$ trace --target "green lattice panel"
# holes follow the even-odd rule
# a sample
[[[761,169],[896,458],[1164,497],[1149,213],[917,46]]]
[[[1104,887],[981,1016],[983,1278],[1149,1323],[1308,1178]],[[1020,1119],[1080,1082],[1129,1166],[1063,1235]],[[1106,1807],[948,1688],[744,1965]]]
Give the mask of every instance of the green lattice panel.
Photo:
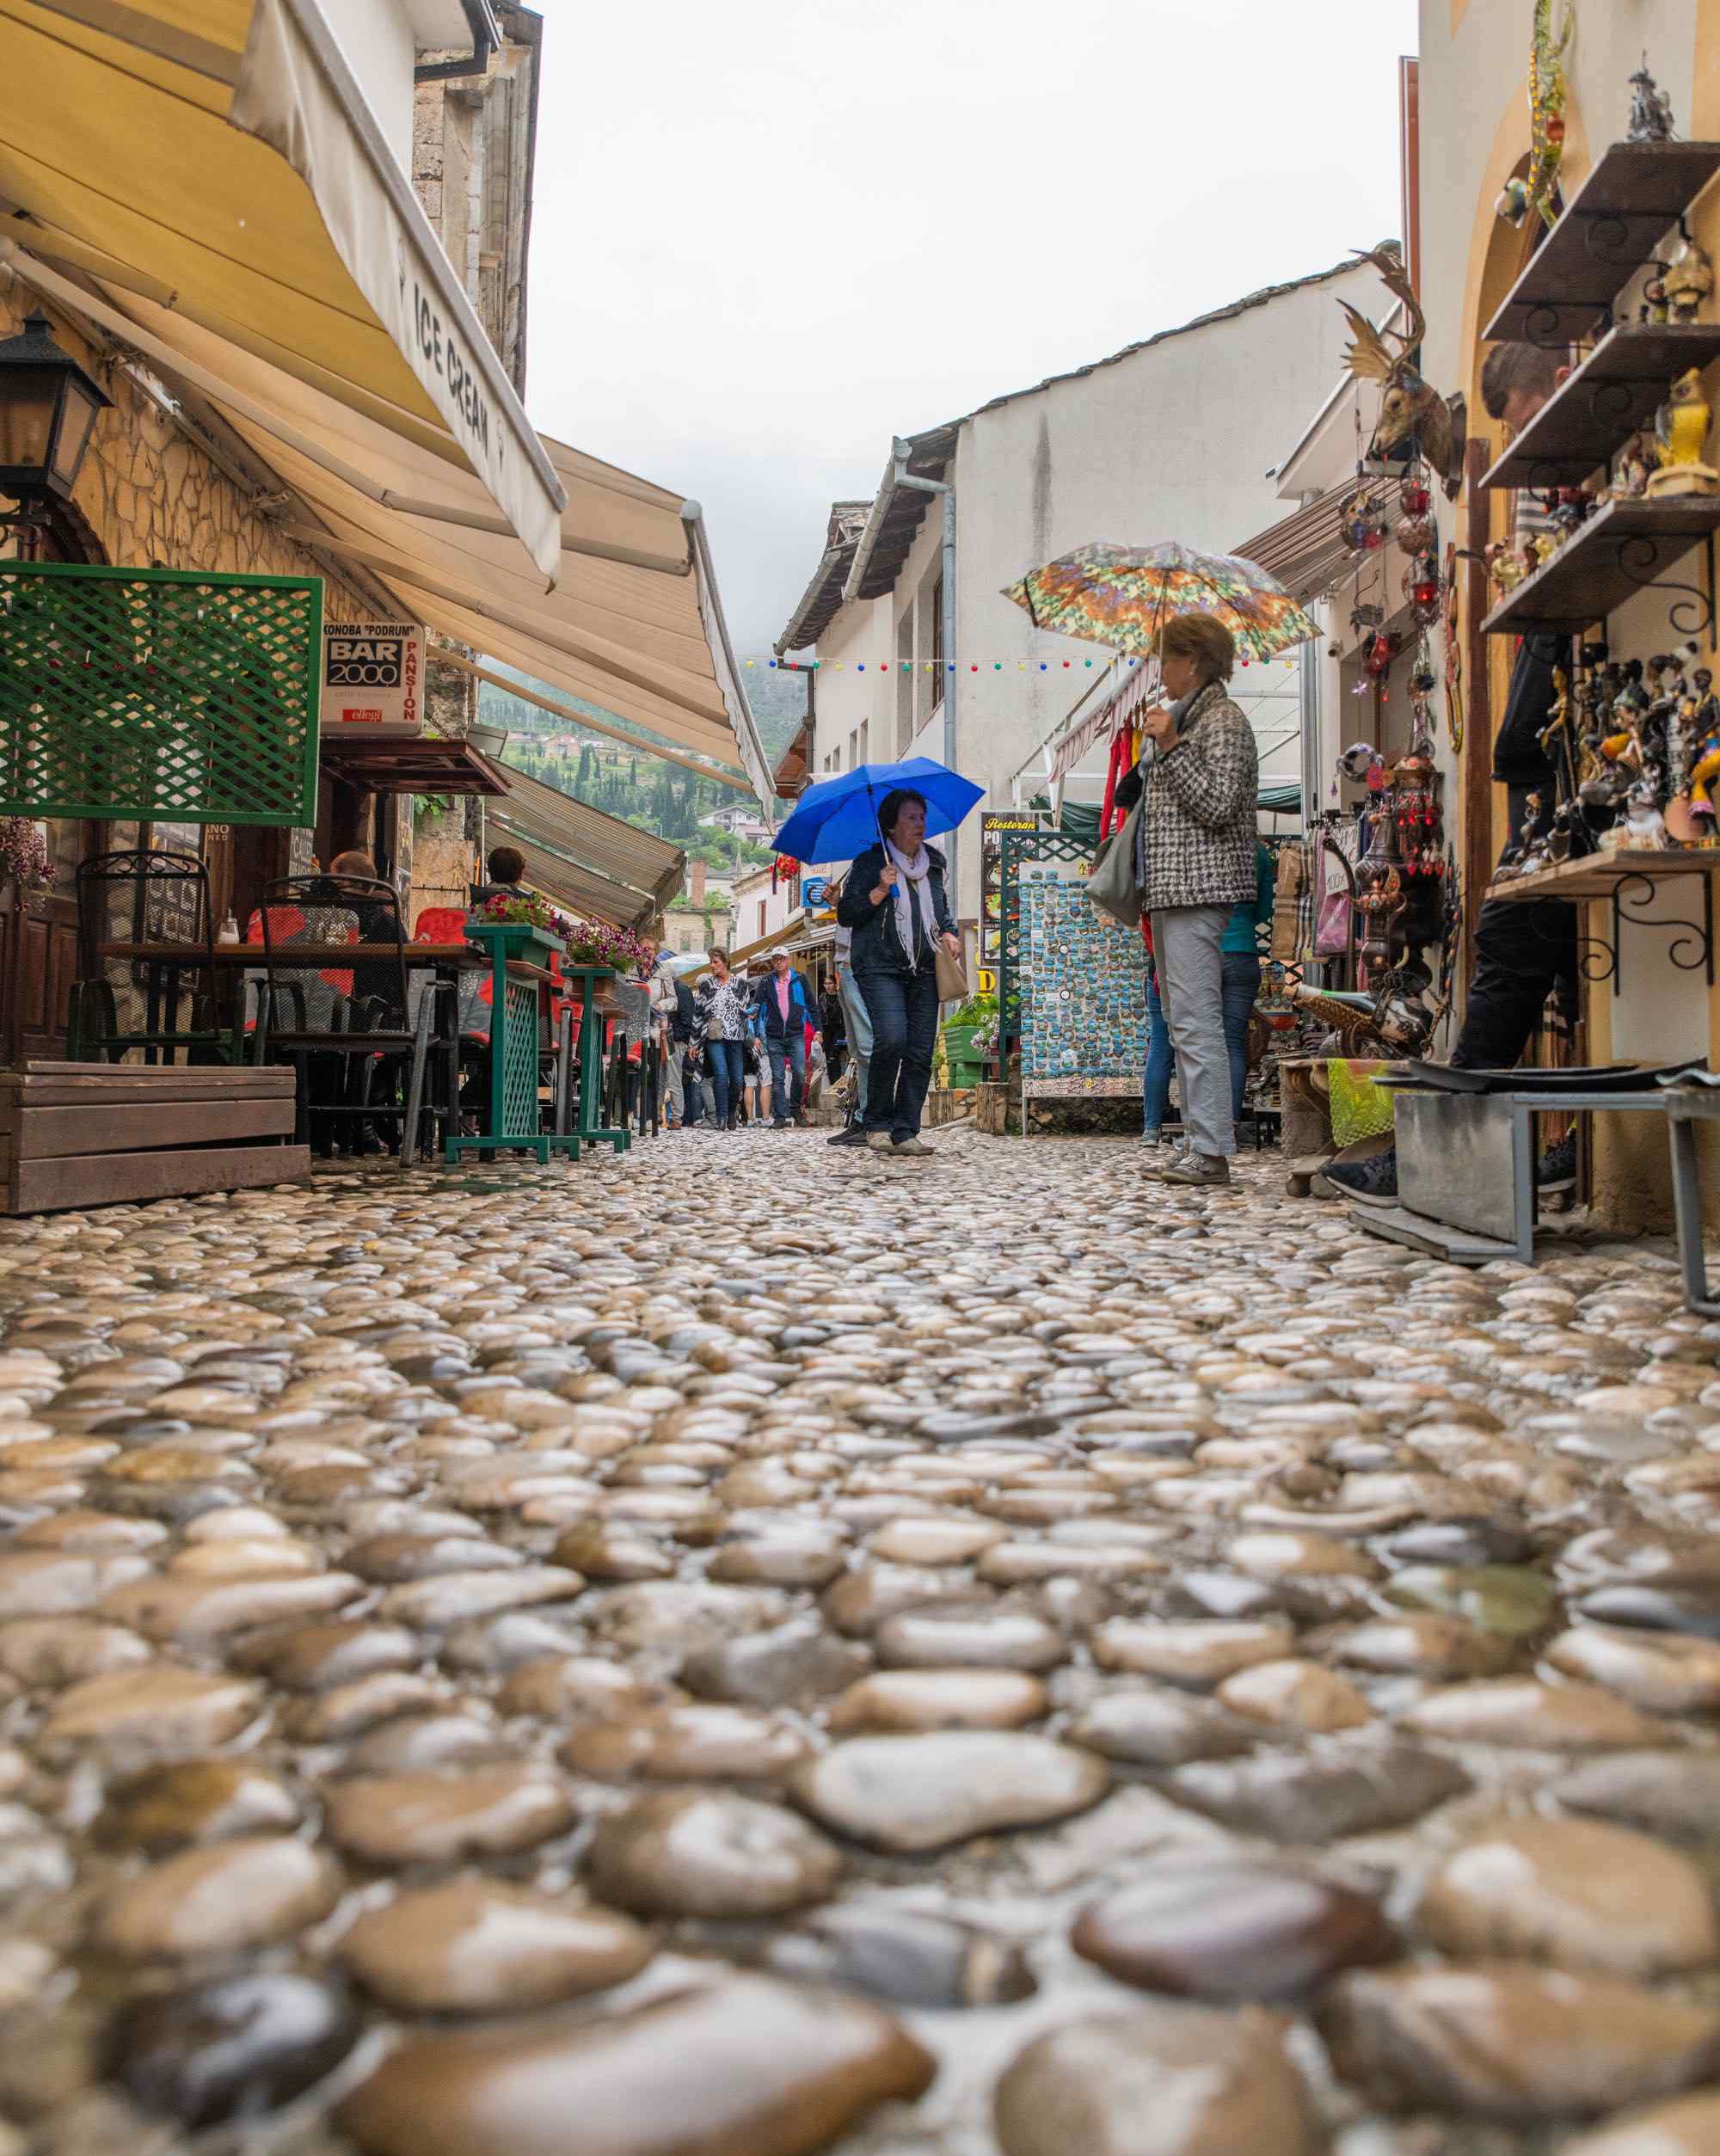
[[[538,998],[535,986],[508,980],[506,989],[506,1018],[503,1070],[503,1119],[499,1136],[536,1138],[539,1133],[540,1117],[538,1098],[539,1054]]]
[[[322,587],[321,580],[0,562],[0,814],[280,826],[314,826],[316,805]]]

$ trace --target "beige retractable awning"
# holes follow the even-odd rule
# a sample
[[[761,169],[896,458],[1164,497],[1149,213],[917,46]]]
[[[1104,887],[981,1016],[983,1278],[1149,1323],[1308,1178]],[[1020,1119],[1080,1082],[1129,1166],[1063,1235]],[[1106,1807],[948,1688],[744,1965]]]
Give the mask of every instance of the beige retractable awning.
[[[563,902],[597,906],[605,917],[624,925],[640,925],[660,914],[682,888],[686,862],[684,850],[507,765],[508,795],[488,808],[485,824],[493,843],[513,843],[526,856],[528,881],[558,896],[556,876],[564,882]],[[575,897],[575,881],[585,895]]]
[[[208,397],[292,493],[279,518],[284,534],[361,567],[394,593],[402,613],[642,731],[642,750],[657,741],[743,775],[761,803],[772,798],[771,777],[731,650],[697,505],[545,437],[541,445],[567,497],[554,580],[525,562],[476,480],[443,464],[417,439],[331,397],[298,372],[274,365],[140,290],[134,276],[84,263],[104,288],[96,293],[40,258],[53,243],[29,228],[29,249],[0,236],[0,259],[37,290],[114,341],[135,349],[166,379]]]
[[[487,519],[519,566],[554,574],[561,561],[562,488],[437,238],[353,76],[329,23],[330,0],[0,0],[0,77],[9,87],[0,131],[0,191],[25,246],[156,300],[161,310],[265,370],[249,384],[267,399],[271,375],[290,378],[419,452],[409,493],[435,498],[447,481],[468,480],[464,505]]]

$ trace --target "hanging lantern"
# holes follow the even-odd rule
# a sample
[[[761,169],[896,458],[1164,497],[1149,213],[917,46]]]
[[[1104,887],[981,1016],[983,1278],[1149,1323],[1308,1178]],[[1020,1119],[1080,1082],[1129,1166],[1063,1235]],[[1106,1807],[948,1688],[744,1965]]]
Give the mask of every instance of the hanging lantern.
[[[1431,507],[1431,499],[1429,490],[1425,485],[1415,481],[1405,481],[1400,490],[1400,501],[1405,515],[1413,518],[1424,516]]]
[[[1422,514],[1407,518],[1399,524],[1395,536],[1398,544],[1406,554],[1415,556],[1427,552],[1437,544],[1437,527],[1431,516]]]

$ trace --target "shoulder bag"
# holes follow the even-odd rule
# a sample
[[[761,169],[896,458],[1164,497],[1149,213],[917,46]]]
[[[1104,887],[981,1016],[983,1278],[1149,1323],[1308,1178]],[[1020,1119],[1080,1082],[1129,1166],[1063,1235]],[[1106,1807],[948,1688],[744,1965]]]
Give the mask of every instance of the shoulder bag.
[[[1093,903],[1123,925],[1138,928],[1142,914],[1134,872],[1136,843],[1144,802],[1138,802],[1128,814],[1120,830],[1101,843],[1096,851],[1094,869],[1086,881],[1085,892]]]

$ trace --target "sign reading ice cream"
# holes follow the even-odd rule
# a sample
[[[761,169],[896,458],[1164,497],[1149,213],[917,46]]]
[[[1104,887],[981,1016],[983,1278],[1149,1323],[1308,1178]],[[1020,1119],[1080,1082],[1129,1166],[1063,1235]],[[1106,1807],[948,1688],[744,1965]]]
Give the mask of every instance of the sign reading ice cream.
[[[415,623],[383,622],[333,623],[324,623],[321,726],[325,739],[343,734],[418,735],[422,729],[425,630]]]

